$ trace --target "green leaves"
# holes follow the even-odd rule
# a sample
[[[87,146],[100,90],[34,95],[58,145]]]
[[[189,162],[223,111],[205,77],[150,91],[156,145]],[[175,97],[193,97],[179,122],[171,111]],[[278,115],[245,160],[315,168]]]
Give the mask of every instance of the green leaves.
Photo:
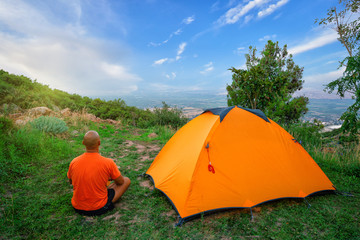
[[[283,48],[278,47],[278,42],[269,41],[261,53],[261,57],[256,57],[256,48],[249,46],[249,54],[245,54],[246,62],[246,70],[242,69],[230,68],[229,70],[233,72],[232,79],[232,84],[227,86],[228,96],[227,94],[228,105],[239,105],[254,109],[259,109],[266,113],[271,118],[276,119],[280,122],[288,123],[296,121],[307,111],[306,105],[308,101],[306,97],[301,97],[295,100],[291,100],[291,95],[296,91],[302,88],[303,81],[301,81],[303,69],[294,63],[291,55],[288,56],[287,48],[286,44]]]
[[[343,98],[347,93],[351,95],[354,100],[355,98],[355,103],[348,108],[342,115],[340,119],[344,121],[341,128],[344,133],[350,133],[350,137],[356,141],[358,140],[357,134],[359,133],[360,125],[360,118],[359,114],[360,106],[360,51],[358,50],[355,56],[345,58],[344,60],[347,64],[343,76],[333,81],[326,85],[325,91],[331,93],[336,90],[336,94]]]
[[[333,7],[328,10],[326,18],[318,19],[315,20],[315,23],[326,26],[327,25],[335,25],[335,29],[339,36],[339,40],[343,46],[347,49],[350,57],[356,54],[352,52],[359,48],[359,44],[360,28],[359,29],[360,22],[360,18],[358,14],[360,8],[360,4],[359,0],[339,0],[339,6]],[[354,20],[353,13],[357,14]]]
[[[69,108],[73,111],[79,111],[91,113],[102,119],[107,119],[118,120],[125,124],[141,127],[146,127],[154,125],[170,125],[175,128],[179,127],[187,121],[178,110],[168,108],[163,111],[158,110],[153,112],[149,110],[145,110],[126,105],[125,101],[121,99],[105,100],[98,98],[93,99],[88,97],[83,97],[77,94],[72,94],[56,89],[52,89],[47,86],[32,80],[24,76],[19,76],[12,74],[0,69],[0,111],[6,115],[11,113],[15,113],[25,109],[42,106],[45,106],[57,112],[61,109]]]
[[[47,133],[54,134],[59,134],[64,132],[68,130],[68,128],[63,120],[59,119],[60,118],[46,116],[42,116],[38,118],[37,118],[30,122],[30,125],[34,128]]]

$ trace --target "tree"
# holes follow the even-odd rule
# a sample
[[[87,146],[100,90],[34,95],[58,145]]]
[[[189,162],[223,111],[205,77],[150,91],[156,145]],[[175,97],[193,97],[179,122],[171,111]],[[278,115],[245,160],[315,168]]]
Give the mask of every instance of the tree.
[[[298,121],[301,116],[307,112],[306,106],[309,99],[303,96],[295,98],[291,97],[293,93],[302,88],[303,80],[301,81],[303,69],[294,63],[291,53],[288,57],[287,46],[285,45],[282,50],[278,45],[278,42],[269,41],[261,53],[261,57],[256,56],[257,49],[249,46],[249,54],[245,54],[246,62],[246,70],[242,69],[237,69],[233,67],[229,69],[233,72],[231,85],[227,85],[228,96],[227,94],[228,105],[238,105],[249,108],[261,110],[270,118],[281,123],[290,123]]]
[[[356,102],[348,108],[342,115],[340,119],[344,121],[342,125],[342,131],[345,133],[349,132],[351,137],[356,138],[360,128],[360,118],[359,114],[360,104],[360,47],[359,43],[360,37],[360,18],[359,14],[360,4],[360,0],[339,0],[340,6],[330,8],[327,13],[327,17],[320,20],[316,19],[315,23],[326,26],[332,26],[339,36],[338,39],[348,52],[348,56],[341,62],[339,67],[346,67],[343,76],[327,84],[325,90],[331,93],[335,91],[342,99],[348,92]]]

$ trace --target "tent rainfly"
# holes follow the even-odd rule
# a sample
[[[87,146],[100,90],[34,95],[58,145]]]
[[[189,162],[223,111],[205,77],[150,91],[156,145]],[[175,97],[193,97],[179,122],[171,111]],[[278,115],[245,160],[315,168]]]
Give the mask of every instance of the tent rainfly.
[[[292,136],[275,122],[267,118],[262,111],[234,106],[232,107],[208,109],[185,125],[170,139],[157,156],[146,173],[152,180],[156,188],[163,192],[171,202],[179,215],[180,219],[178,225],[203,213],[232,208],[252,208],[260,204],[277,199],[288,198],[305,198],[310,195],[324,191],[332,191],[336,190],[332,183],[312,158]]]

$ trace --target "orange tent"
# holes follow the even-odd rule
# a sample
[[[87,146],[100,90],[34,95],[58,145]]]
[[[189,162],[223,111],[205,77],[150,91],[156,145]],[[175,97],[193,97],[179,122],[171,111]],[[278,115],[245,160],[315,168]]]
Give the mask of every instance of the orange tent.
[[[335,187],[312,158],[296,140],[286,131],[273,121],[267,118],[264,113],[258,110],[235,107],[209,109],[183,126],[168,142],[159,153],[146,173],[151,177],[156,188],[162,191],[170,200],[180,216],[180,224],[196,215],[210,211],[229,208],[250,208],[265,202],[282,198],[304,198],[314,193],[329,190],[335,190]]]

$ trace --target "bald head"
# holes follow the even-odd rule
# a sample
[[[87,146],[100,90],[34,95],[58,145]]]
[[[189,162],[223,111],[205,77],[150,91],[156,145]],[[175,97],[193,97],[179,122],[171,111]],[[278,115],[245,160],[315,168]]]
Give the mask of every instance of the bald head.
[[[89,150],[97,150],[100,144],[100,139],[99,134],[95,131],[88,131],[85,135],[83,141],[83,145],[85,145],[86,149]]]

